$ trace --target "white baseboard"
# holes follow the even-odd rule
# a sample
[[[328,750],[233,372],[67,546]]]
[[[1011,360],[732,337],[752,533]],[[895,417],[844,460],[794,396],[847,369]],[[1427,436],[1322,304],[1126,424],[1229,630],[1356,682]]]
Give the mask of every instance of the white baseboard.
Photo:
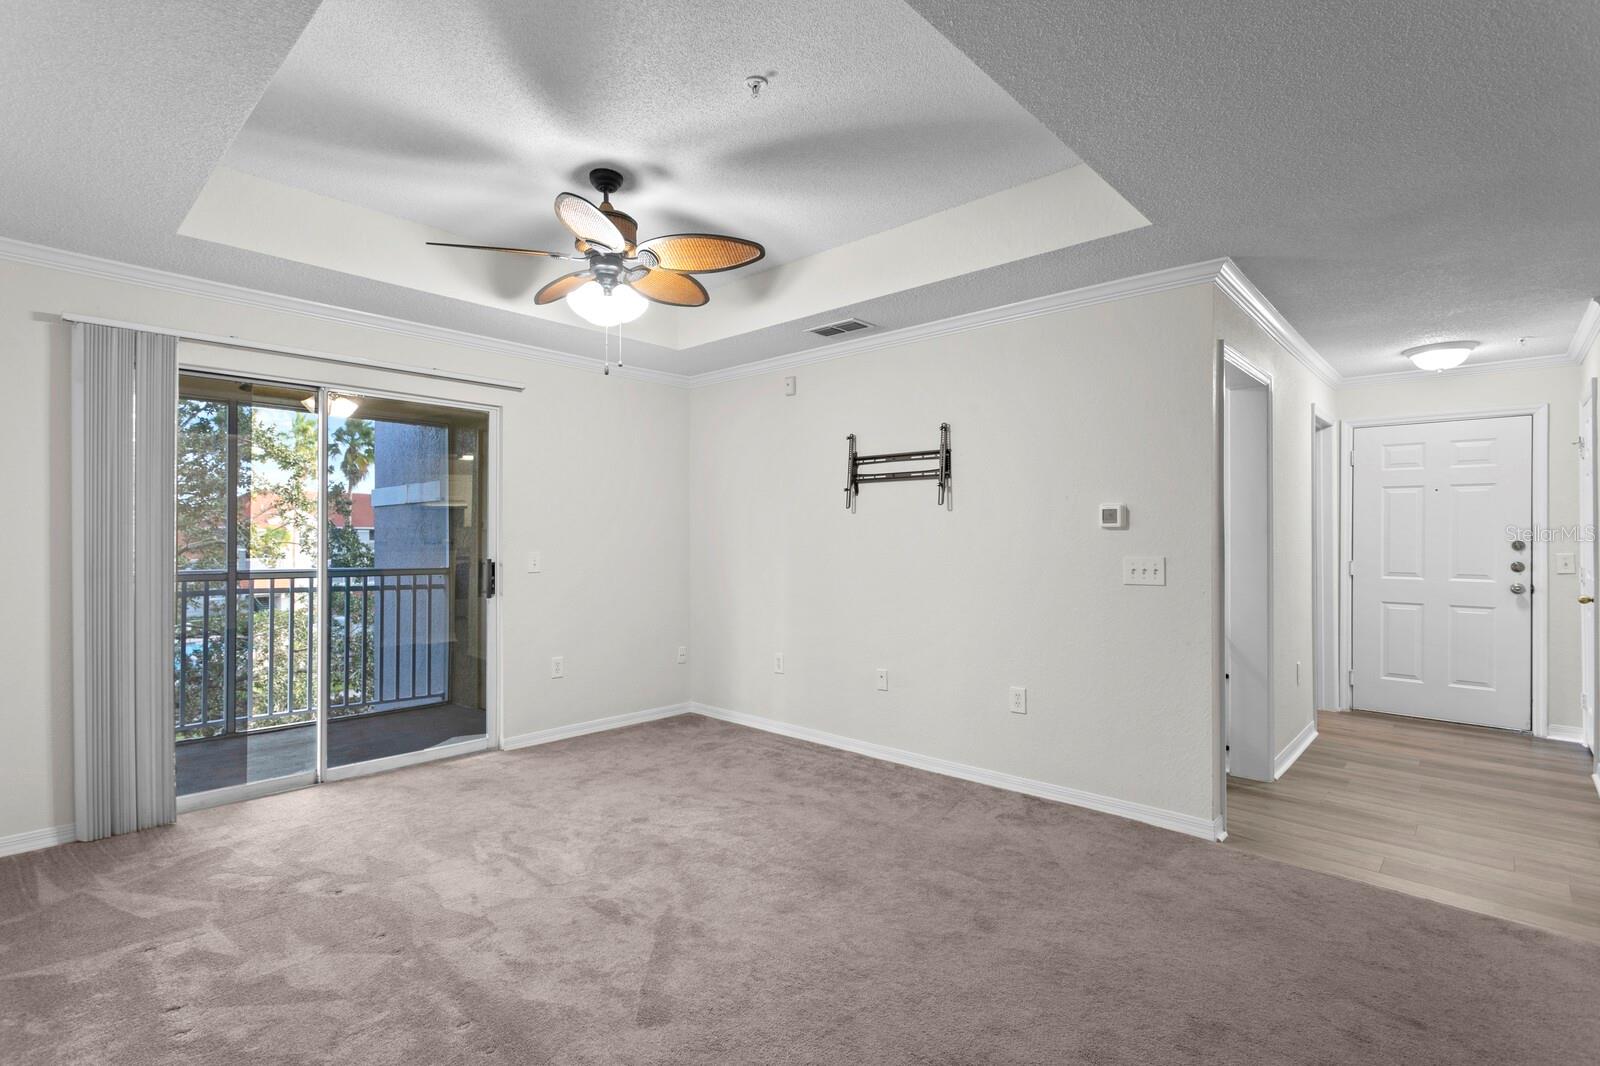
[[[1546,739],[1579,744],[1587,744],[1581,726],[1558,725],[1549,725],[1547,728]]]
[[[76,839],[76,825],[69,824],[24,832],[0,838],[0,856],[7,856],[46,848],[71,842]]]
[[[1302,730],[1298,736],[1277,755],[1274,764],[1274,780],[1281,778],[1318,736],[1315,717]]]
[[[689,705],[693,713],[910,767],[1011,791],[1107,813],[1208,840],[1220,840],[1224,835],[1222,819],[1205,819],[1142,804],[972,766],[860,740],[742,712],[731,711],[696,702]]]
[[[500,746],[504,751],[550,743],[570,738],[689,713],[691,704],[681,703],[545,729],[503,738]]]

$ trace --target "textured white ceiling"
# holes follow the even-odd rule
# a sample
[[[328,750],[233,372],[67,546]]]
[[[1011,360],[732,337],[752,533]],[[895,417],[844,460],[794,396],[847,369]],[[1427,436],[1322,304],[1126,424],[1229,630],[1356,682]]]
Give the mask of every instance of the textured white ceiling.
[[[571,237],[552,219],[551,200],[564,188],[594,197],[585,175],[594,164],[614,165],[630,180],[614,201],[641,221],[641,235],[712,229],[765,243],[771,267],[1072,166],[1077,160],[1059,140],[900,0],[814,0],[805,4],[753,4],[745,0],[684,0],[567,4],[521,0],[326,0],[233,144],[224,162],[235,169],[484,242],[570,249]],[[754,100],[744,81],[758,72],[770,82]]]
[[[822,345],[799,327],[850,312],[888,328],[1228,254],[1340,371],[1353,374],[1401,369],[1400,348],[1453,335],[1486,341],[1479,360],[1544,354],[1564,347],[1600,277],[1600,5],[1590,0],[1346,0],[1320,4],[1259,0],[1180,5],[1158,0],[908,0],[916,11],[1141,210],[1153,225],[682,351],[636,349],[633,363],[694,372]],[[577,352],[599,350],[590,332],[176,235],[185,214],[313,15],[314,0],[4,0],[0,23],[0,235],[304,298]],[[660,122],[676,121],[671,89],[697,83],[682,67],[695,41],[720,42],[692,71],[714,60],[734,96],[753,56],[726,54],[729,41],[686,0],[675,7],[691,43],[657,63],[634,36],[567,39],[564,17],[522,15],[504,41],[545,34],[600,71],[616,65],[649,79]],[[649,230],[657,218],[642,203],[656,182],[686,181],[725,124],[701,114],[704,127],[623,166],[641,168],[638,213]],[[582,129],[592,103],[558,75],[579,60],[567,60],[486,107],[509,126],[550,92],[572,129]],[[472,110],[437,95],[420,142],[491,169],[506,164],[500,141],[452,143],[452,130],[476,126]],[[834,132],[859,151],[874,138],[810,113],[812,143],[763,129],[753,143],[828,173]],[[370,23],[373,39],[447,36],[488,9],[439,2],[421,27]],[[739,18],[782,21],[784,39],[826,33],[840,6],[798,1]],[[855,46],[875,64],[897,52],[889,1],[877,0]],[[935,131],[921,143],[949,150],[901,177],[905,192],[936,184],[959,150]],[[381,183],[410,147],[356,140],[369,155],[368,182]],[[791,233],[829,222],[797,198],[772,225]],[[623,149],[597,146],[587,159],[548,164],[575,186],[585,165]],[[722,181],[712,223],[733,218],[744,189]],[[552,191],[515,184],[496,195],[530,198],[530,227]],[[766,104],[783,101],[794,73],[779,71]],[[387,128],[382,97],[373,101],[372,128]],[[485,69],[506,69],[500,50],[481,56]],[[937,102],[943,88],[916,83]],[[422,69],[420,83],[447,73]]]

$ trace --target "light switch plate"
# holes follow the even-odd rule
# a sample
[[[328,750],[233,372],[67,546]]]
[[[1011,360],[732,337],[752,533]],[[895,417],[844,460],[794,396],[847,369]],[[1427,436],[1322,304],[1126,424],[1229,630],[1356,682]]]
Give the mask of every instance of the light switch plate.
[[[687,646],[680,646],[677,648],[676,661],[679,664],[684,664],[687,660]]]
[[[1122,569],[1123,585],[1163,586],[1166,584],[1165,556],[1127,556],[1122,559]]]
[[[787,376],[784,378],[785,396],[795,396],[797,392],[797,380],[795,376]]]
[[[1576,573],[1576,561],[1574,553],[1566,552],[1560,552],[1554,554],[1555,564],[1555,573],[1569,575]]]

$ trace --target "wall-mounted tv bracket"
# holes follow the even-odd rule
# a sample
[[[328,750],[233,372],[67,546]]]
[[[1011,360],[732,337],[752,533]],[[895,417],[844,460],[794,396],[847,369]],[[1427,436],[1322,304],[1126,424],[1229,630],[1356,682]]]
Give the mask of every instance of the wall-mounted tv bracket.
[[[950,425],[943,422],[940,426],[940,442],[938,448],[922,451],[910,451],[872,455],[858,455],[855,434],[848,435],[847,478],[845,487],[846,509],[854,512],[861,485],[865,483],[928,480],[935,480],[938,484],[938,503],[950,510],[953,504],[951,469]],[[937,463],[931,468],[861,472],[864,466],[920,462],[926,460]]]

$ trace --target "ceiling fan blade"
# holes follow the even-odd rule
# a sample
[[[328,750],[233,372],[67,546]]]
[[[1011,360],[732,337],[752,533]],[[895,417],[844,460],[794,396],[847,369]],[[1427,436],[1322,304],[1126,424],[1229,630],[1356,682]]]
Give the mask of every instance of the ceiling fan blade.
[[[458,248],[474,250],[484,250],[524,255],[546,257],[568,260],[581,260],[585,257],[536,249],[441,242],[424,242],[430,246]]]
[[[628,242],[616,225],[595,205],[583,197],[569,192],[563,192],[556,197],[554,208],[557,219],[579,239],[607,251],[621,253],[626,247]]]
[[[579,271],[559,277],[542,287],[535,295],[535,303],[539,305],[549,304],[561,299],[571,292],[592,280],[595,276],[587,271]]]
[[[690,276],[659,269],[653,269],[631,282],[632,287],[642,295],[655,302],[679,306],[701,306],[708,302],[709,295],[701,284]]]
[[[682,233],[651,238],[637,246],[641,256],[646,252],[652,254],[661,269],[687,273],[713,273],[737,268],[763,259],[765,248],[756,242],[724,235],[701,233]]]

